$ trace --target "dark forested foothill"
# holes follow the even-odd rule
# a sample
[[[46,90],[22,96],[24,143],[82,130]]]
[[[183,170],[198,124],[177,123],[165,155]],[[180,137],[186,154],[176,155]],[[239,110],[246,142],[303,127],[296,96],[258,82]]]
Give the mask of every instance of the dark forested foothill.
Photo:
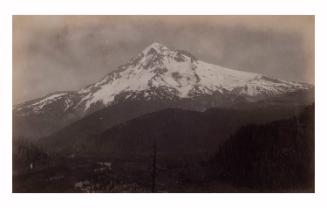
[[[314,107],[313,105],[306,108],[299,116],[291,118],[258,125],[247,125],[239,129],[225,144],[221,146],[217,154],[210,162],[214,167],[212,177],[229,182],[236,186],[250,187],[257,191],[278,192],[301,192],[314,191]]]

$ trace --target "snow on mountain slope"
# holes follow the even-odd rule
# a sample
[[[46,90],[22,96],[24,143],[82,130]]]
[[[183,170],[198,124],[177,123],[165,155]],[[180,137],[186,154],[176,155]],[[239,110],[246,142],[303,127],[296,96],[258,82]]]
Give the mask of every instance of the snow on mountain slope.
[[[32,104],[33,108],[34,106],[33,110],[37,111],[43,108],[44,106],[56,101],[60,99],[65,95],[68,93],[59,93],[57,94],[53,94],[43,99],[42,100]]]
[[[64,111],[80,111],[86,113],[91,107],[96,105],[109,106],[114,102],[118,95],[124,94],[126,99],[131,99],[139,94],[148,100],[153,99],[156,95],[157,90],[163,91],[166,99],[175,98],[182,99],[193,98],[199,95],[211,95],[217,93],[224,94],[228,93],[234,96],[255,97],[266,97],[279,95],[300,90],[305,90],[311,88],[312,86],[305,84],[269,78],[260,74],[253,73],[234,70],[219,66],[206,63],[197,59],[192,55],[185,51],[170,49],[158,43],[153,43],[136,56],[130,60],[127,64],[120,66],[118,70],[110,73],[100,81],[84,88],[75,93],[73,99],[66,93],[53,94],[34,103],[28,103],[28,105],[19,106],[18,111],[28,108],[34,113],[40,113],[41,110],[51,103],[61,101]]]
[[[308,85],[292,82],[288,82],[276,79],[272,79],[259,74],[234,70],[215,65],[209,64],[198,60],[188,53],[183,51],[175,50],[171,50],[164,46],[158,43],[153,43],[135,58],[131,60],[128,64],[122,66],[120,71],[112,73],[99,82],[85,89],[79,90],[83,97],[81,101],[78,105],[83,105],[85,110],[95,103],[102,103],[109,106],[114,100],[117,95],[123,92],[137,92],[149,90],[156,88],[166,88],[169,96],[169,94],[178,96],[180,98],[187,98],[192,97],[196,93],[212,94],[217,91],[221,93],[228,92],[238,93],[239,95],[254,96],[263,96],[275,95],[293,91],[300,89],[308,89]]]

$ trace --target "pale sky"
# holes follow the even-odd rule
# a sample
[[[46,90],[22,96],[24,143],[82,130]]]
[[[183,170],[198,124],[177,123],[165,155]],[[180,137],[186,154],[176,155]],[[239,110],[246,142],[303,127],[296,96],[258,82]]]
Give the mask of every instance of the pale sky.
[[[55,91],[76,90],[99,80],[107,74],[126,62],[153,42],[159,42],[170,48],[182,49],[190,52],[200,60],[234,69],[259,73],[286,80],[306,82],[314,84],[314,16],[13,16],[13,104],[40,97]]]

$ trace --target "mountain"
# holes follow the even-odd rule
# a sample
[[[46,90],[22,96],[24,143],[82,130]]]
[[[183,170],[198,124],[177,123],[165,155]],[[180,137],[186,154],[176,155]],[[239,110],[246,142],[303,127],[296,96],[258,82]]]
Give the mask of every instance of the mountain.
[[[42,98],[26,102],[15,106],[13,110],[13,116],[14,136],[22,136],[39,138],[55,132],[93,113],[103,109],[118,108],[122,111],[127,110],[118,105],[138,106],[138,112],[130,113],[133,115],[113,116],[118,118],[117,122],[112,121],[112,125],[105,126],[109,127],[144,114],[171,107],[203,111],[212,107],[239,108],[254,103],[269,104],[291,104],[295,105],[313,102],[313,86],[303,83],[279,80],[259,74],[234,70],[200,61],[187,51],[171,49],[158,43],[153,43],[128,62],[106,76],[100,81],[74,92],[56,92]]]
[[[77,91],[54,92],[44,97],[13,106],[13,192],[69,192],[84,191],[107,192],[147,192],[151,191],[166,192],[202,192],[279,191],[312,191],[313,168],[314,116],[314,104],[309,109],[304,106],[314,103],[314,86],[304,83],[285,81],[258,74],[229,69],[200,61],[188,52],[169,48],[155,42],[128,62],[109,74],[99,81]]]

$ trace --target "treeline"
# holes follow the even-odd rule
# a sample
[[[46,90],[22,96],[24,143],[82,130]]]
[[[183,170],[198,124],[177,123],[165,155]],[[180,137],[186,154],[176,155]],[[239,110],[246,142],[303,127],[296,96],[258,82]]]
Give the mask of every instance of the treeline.
[[[260,125],[248,125],[241,128],[223,145],[221,146],[219,151],[210,162],[214,166],[211,177],[230,183],[238,187],[247,187],[259,192],[314,192],[314,104],[304,110],[302,114],[294,118],[282,120]]]
[[[37,166],[43,165],[49,158],[48,154],[47,154],[41,150],[38,146],[31,142],[29,141],[31,140],[24,138],[21,137],[17,138],[13,138],[13,145],[12,149],[13,155],[13,169],[14,173],[21,173],[37,168]]]

